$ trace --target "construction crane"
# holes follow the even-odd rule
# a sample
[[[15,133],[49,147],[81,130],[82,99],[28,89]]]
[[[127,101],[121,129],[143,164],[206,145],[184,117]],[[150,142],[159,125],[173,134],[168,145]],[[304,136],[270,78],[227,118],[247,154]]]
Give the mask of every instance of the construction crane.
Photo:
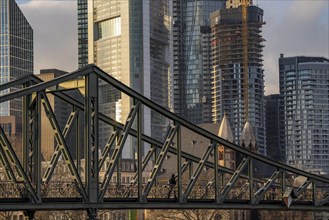
[[[248,12],[247,8],[248,4],[248,0],[242,0],[241,4],[242,10],[242,39],[243,59],[243,77],[244,83],[242,84],[243,86],[244,108],[244,118],[245,122],[248,121],[248,117],[249,99],[249,77],[248,56]]]

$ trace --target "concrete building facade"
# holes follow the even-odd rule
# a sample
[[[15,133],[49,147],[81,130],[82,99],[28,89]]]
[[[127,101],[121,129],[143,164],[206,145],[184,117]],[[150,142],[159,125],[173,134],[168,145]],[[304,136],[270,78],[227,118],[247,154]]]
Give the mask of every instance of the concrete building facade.
[[[286,162],[290,165],[298,167],[308,171],[320,174],[329,174],[329,98],[329,59],[321,57],[307,57],[303,56],[291,57],[285,57],[282,53],[279,59],[280,83],[280,122],[281,126],[280,128],[281,144],[285,150]]]

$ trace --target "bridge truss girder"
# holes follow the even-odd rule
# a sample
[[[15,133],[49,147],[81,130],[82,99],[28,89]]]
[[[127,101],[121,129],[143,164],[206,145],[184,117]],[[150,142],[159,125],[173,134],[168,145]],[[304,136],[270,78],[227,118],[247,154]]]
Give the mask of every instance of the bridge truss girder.
[[[32,75],[1,85],[0,91],[16,86],[23,86],[20,90],[0,96],[0,103],[23,97],[23,136],[22,140],[23,156],[19,159],[2,127],[0,131],[0,163],[4,168],[7,180],[0,180],[0,184],[4,187],[17,188],[20,193],[5,195],[0,195],[0,211],[11,210],[67,210],[86,209],[90,215],[90,219],[94,218],[97,209],[196,209],[269,209],[292,210],[328,210],[328,194],[329,179],[322,176],[318,176],[271,160],[242,148],[219,137],[187,121],[159,106],[113,78],[94,65],[90,65],[82,69],[45,82]],[[131,111],[124,124],[102,113],[99,108],[99,80],[110,85],[121,93],[130,97],[133,103]],[[137,147],[136,169],[131,182],[125,188],[125,193],[111,195],[111,190],[117,192],[123,189],[122,184],[112,185],[111,180],[115,173],[119,179],[122,152],[128,136],[135,138]],[[163,191],[163,186],[156,183],[167,154],[176,156],[177,199],[169,199],[165,196],[157,196],[157,191]],[[148,108],[166,118],[170,123],[170,128],[164,142],[156,140],[143,132],[143,108]],[[52,128],[56,143],[51,161],[44,173],[42,169],[41,140],[41,111],[45,113]],[[71,194],[67,195],[56,195],[49,193],[55,190],[51,183],[54,171],[59,165],[61,156],[69,170],[72,183],[66,185]],[[204,146],[203,156],[183,151],[181,132],[182,128],[187,129],[209,140],[209,147]],[[81,133],[78,123],[80,115],[84,117],[84,164],[81,169],[80,159],[75,161],[66,139],[72,131],[78,137]],[[237,169],[233,170],[219,165],[217,146],[223,146],[244,156]],[[49,95],[56,97],[69,104],[72,108],[71,113],[62,131],[47,96]],[[268,178],[256,178],[253,167],[255,160],[276,168]],[[104,148],[99,146],[99,123],[110,125],[113,129]],[[203,187],[202,196],[196,195],[201,173],[206,167],[211,178],[209,183]],[[288,183],[287,178],[292,175],[306,177],[306,182],[297,184]],[[142,183],[146,165],[154,161],[153,168],[146,183]],[[83,102],[64,92],[73,89],[82,93]],[[152,147],[143,159],[142,153],[143,144],[148,144]],[[186,169],[189,169],[189,180],[185,181],[184,177]],[[101,168],[105,168],[105,175],[100,177]],[[291,199],[288,206],[285,202],[285,196]],[[271,193],[272,188],[276,189],[275,195]],[[68,89],[66,85],[77,85]],[[71,80],[78,83],[69,83]],[[193,170],[193,164],[197,167]]]

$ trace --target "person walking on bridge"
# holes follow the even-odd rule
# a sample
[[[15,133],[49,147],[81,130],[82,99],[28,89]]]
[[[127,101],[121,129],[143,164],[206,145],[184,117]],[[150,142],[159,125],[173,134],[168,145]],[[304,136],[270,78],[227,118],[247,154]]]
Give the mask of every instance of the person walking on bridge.
[[[174,196],[176,200],[176,197],[177,199],[175,190],[176,182],[175,174],[172,174],[172,175],[168,182],[169,186],[168,196],[168,200],[170,198],[172,190],[174,192]]]

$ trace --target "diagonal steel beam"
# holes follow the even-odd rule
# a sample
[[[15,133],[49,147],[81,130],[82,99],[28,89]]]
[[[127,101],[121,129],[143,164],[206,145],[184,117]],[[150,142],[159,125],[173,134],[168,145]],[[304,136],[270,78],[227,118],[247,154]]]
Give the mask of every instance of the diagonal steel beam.
[[[46,169],[46,170],[43,177],[43,182],[47,183],[49,182],[54,171],[57,163],[60,157],[62,150],[61,146],[58,143],[57,146],[56,146],[52,157],[50,161],[50,163]],[[76,110],[72,112],[71,112],[63,130],[63,138],[66,139],[72,127],[74,121],[78,113],[77,114],[77,110]]]
[[[252,200],[252,204],[258,204],[260,200],[264,197],[265,194],[270,188],[276,179],[280,176],[281,172],[282,171],[277,171],[272,174],[272,175],[268,180],[265,185],[256,191],[254,195],[254,199]]]
[[[294,191],[295,195],[296,196],[298,197],[301,193],[305,191],[310,184],[314,182],[312,179],[307,179],[299,188]]]
[[[46,92],[40,92],[42,104],[44,108],[45,113],[48,118],[53,130],[55,139],[62,150],[64,159],[70,171],[72,176],[73,176],[75,181],[84,200],[87,201],[87,195],[82,183],[81,179],[77,170],[75,164],[67,146],[65,139],[61,131],[57,121],[54,113],[52,109],[46,94],[44,93]]]
[[[0,91],[4,91],[3,90],[11,88],[16,86],[23,85],[27,83],[32,81],[33,79],[33,74],[24,74],[24,76],[23,76],[11,81],[0,85]]]
[[[16,178],[10,163],[7,158],[6,155],[5,151],[3,146],[5,145],[1,134],[0,139],[0,162],[4,168],[5,169],[5,173],[9,181],[12,181],[17,182]],[[1,127],[0,125],[0,129],[2,129]]]
[[[203,156],[199,162],[191,178],[183,195],[183,202],[187,202],[187,199],[193,188],[196,182],[202,171],[206,161],[207,161],[209,157],[211,152],[214,150],[217,145],[216,142],[211,142],[213,143],[209,144]]]
[[[107,142],[103,150],[99,160],[99,170],[100,170],[104,163],[106,159],[106,158],[110,151],[115,141],[118,134],[119,134],[119,130],[117,128],[110,136],[110,137]]]
[[[182,166],[181,168],[181,172],[182,174],[186,171],[189,166],[191,166],[191,163],[193,162],[189,161],[185,161]],[[177,178],[178,176],[176,173],[175,177]]]
[[[176,125],[171,127],[169,131],[165,142],[159,154],[153,169],[151,173],[147,183],[146,184],[145,189],[143,193],[143,201],[146,201],[148,195],[153,185],[161,167],[166,156],[168,151],[169,146],[172,144],[173,139],[177,132],[179,126]]]
[[[223,203],[230,190],[231,190],[241,174],[246,166],[247,166],[250,159],[249,157],[245,157],[239,165],[239,166],[232,176],[228,183],[226,185],[222,192],[222,193],[219,199],[218,200],[219,203]]]
[[[118,144],[115,148],[111,156],[111,158],[109,162],[109,165],[106,171],[104,179],[100,187],[100,191],[99,200],[102,201],[109,183],[115,168],[117,165],[118,160],[121,155],[122,150],[129,133],[135,117],[140,107],[140,103],[138,101],[135,106],[133,106],[126,120],[126,122],[122,131],[121,132],[120,136],[118,138]]]
[[[327,196],[316,204],[316,206],[324,206],[328,201],[329,203],[329,195],[327,195]]]
[[[3,130],[1,126],[0,127],[0,138],[1,150],[4,154],[2,155],[8,163],[10,163],[14,165],[18,175],[22,178],[23,183],[26,188],[31,195],[34,202],[40,202],[40,199],[35,192],[32,185],[23,169],[23,168],[12,147]]]
[[[150,149],[144,158],[142,162],[142,172],[143,172],[151,158],[152,158],[153,153],[155,152],[155,148],[153,147],[151,148]],[[136,172],[133,178],[133,180],[129,183],[133,184],[136,184],[138,179],[138,172]]]

